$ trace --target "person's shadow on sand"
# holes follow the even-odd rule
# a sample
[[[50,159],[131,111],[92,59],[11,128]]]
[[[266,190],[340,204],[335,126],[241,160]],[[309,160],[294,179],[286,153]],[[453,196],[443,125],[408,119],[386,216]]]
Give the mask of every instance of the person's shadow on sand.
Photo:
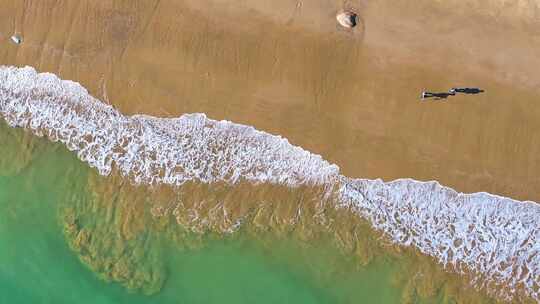
[[[453,88],[448,92],[452,93],[456,93],[471,94],[476,94],[483,93],[484,91],[484,90],[477,88]]]
[[[422,101],[423,100],[427,98],[433,98],[436,100],[446,99],[450,96],[454,96],[459,93],[460,94],[477,94],[482,93],[485,91],[484,90],[477,88],[453,88],[446,92],[431,92],[423,91],[421,97]]]

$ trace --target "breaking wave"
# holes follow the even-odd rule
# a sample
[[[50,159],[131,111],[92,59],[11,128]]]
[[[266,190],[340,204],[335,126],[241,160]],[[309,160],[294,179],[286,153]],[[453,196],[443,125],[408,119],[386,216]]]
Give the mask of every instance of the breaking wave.
[[[434,182],[419,182],[408,178],[385,183],[380,180],[352,179],[339,174],[339,168],[316,155],[290,144],[286,139],[231,122],[210,120],[203,114],[189,114],[170,119],[140,115],[126,116],[91,96],[85,89],[75,82],[61,80],[53,74],[36,72],[33,68],[0,67],[0,114],[10,126],[28,129],[38,136],[47,135],[52,141],[60,141],[102,175],[108,175],[115,169],[136,184],[157,184],[180,185],[188,181],[207,183],[223,182],[233,184],[243,181],[254,183],[268,183],[296,187],[310,185],[326,187],[330,191],[337,189],[336,208],[346,208],[368,220],[375,229],[384,233],[396,245],[411,246],[434,258],[447,269],[465,274],[472,274],[472,284],[500,298],[510,300],[525,296],[540,302],[540,206],[533,202],[522,202],[485,193],[463,194]]]
[[[286,139],[259,131],[251,127],[229,122],[207,119],[204,114],[191,114],[172,119],[158,118],[144,115],[124,116],[112,107],[90,96],[88,92],[76,82],[62,81],[50,73],[37,74],[34,69],[27,67],[22,69],[3,68],[0,73],[1,114],[10,126],[31,129],[38,136],[46,135],[54,141],[61,141],[72,151],[76,151],[79,158],[98,170],[103,175],[109,175],[114,164],[123,175],[131,177],[135,183],[160,183],[180,185],[189,180],[196,180],[206,183],[221,181],[235,184],[240,178],[252,182],[282,183],[292,186],[304,184],[323,184],[338,176],[339,169],[321,158],[298,147],[292,146]]]

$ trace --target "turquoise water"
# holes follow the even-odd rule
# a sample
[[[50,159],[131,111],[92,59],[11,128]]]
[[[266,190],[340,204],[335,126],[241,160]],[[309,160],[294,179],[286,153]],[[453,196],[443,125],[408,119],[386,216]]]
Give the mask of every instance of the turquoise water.
[[[400,291],[391,284],[394,271],[389,263],[375,263],[361,270],[343,271],[352,264],[348,261],[339,262],[339,252],[331,247],[324,244],[301,254],[296,245],[286,241],[276,241],[275,246],[260,246],[255,242],[237,239],[209,240],[203,248],[195,250],[180,250],[173,245],[167,245],[165,266],[168,276],[163,289],[155,295],[149,296],[128,290],[117,283],[105,282],[85,266],[67,244],[59,214],[59,204],[65,200],[66,194],[77,190],[76,184],[85,182],[89,169],[61,146],[45,142],[46,148],[38,149],[28,166],[16,173],[5,174],[0,171],[0,303],[342,303],[399,303]],[[13,142],[9,149],[24,149]],[[2,159],[4,164],[18,161]],[[11,157],[20,153],[3,153]]]

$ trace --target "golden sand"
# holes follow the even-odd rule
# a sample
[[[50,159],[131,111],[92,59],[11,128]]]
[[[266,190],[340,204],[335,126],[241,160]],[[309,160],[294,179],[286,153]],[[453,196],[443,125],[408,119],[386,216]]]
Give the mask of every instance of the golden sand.
[[[390,179],[409,177],[421,180],[435,180],[464,192],[486,191],[515,198],[539,201],[540,135],[536,130],[540,127],[538,100],[540,96],[540,58],[537,54],[540,44],[539,10],[536,4],[520,2],[504,6],[502,1],[418,1],[412,2],[378,1],[262,1],[199,0],[173,1],[60,1],[52,0],[18,1],[5,0],[0,9],[0,64],[28,65],[80,82],[96,96],[127,113],[143,112],[160,116],[175,116],[189,112],[205,112],[212,118],[252,125],[258,129],[282,135],[292,142],[339,165],[346,176]],[[421,89],[446,90],[453,86],[479,86],[487,91],[477,96],[455,96],[443,102],[418,102]],[[358,12],[362,26],[350,30],[337,25],[335,15],[345,8]],[[18,46],[9,40],[15,32],[21,35],[23,43]]]

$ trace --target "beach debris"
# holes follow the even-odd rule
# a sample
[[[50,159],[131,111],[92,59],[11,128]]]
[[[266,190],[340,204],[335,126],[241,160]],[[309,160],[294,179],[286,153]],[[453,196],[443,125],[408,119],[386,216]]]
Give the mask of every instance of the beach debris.
[[[18,34],[14,34],[16,35],[11,36],[11,40],[16,44],[21,44],[22,42],[22,37]]]
[[[485,91],[484,90],[477,88],[466,87],[464,88],[454,88],[456,87],[452,88],[447,92],[434,92],[422,91],[421,96],[421,100],[423,100],[427,98],[433,98],[436,100],[445,99],[449,97],[450,96],[454,96],[458,93],[467,94],[477,94],[482,93]]]
[[[340,13],[335,17],[340,25],[346,28],[353,28],[357,25],[358,21],[358,15],[355,13],[351,11],[344,11]]]

